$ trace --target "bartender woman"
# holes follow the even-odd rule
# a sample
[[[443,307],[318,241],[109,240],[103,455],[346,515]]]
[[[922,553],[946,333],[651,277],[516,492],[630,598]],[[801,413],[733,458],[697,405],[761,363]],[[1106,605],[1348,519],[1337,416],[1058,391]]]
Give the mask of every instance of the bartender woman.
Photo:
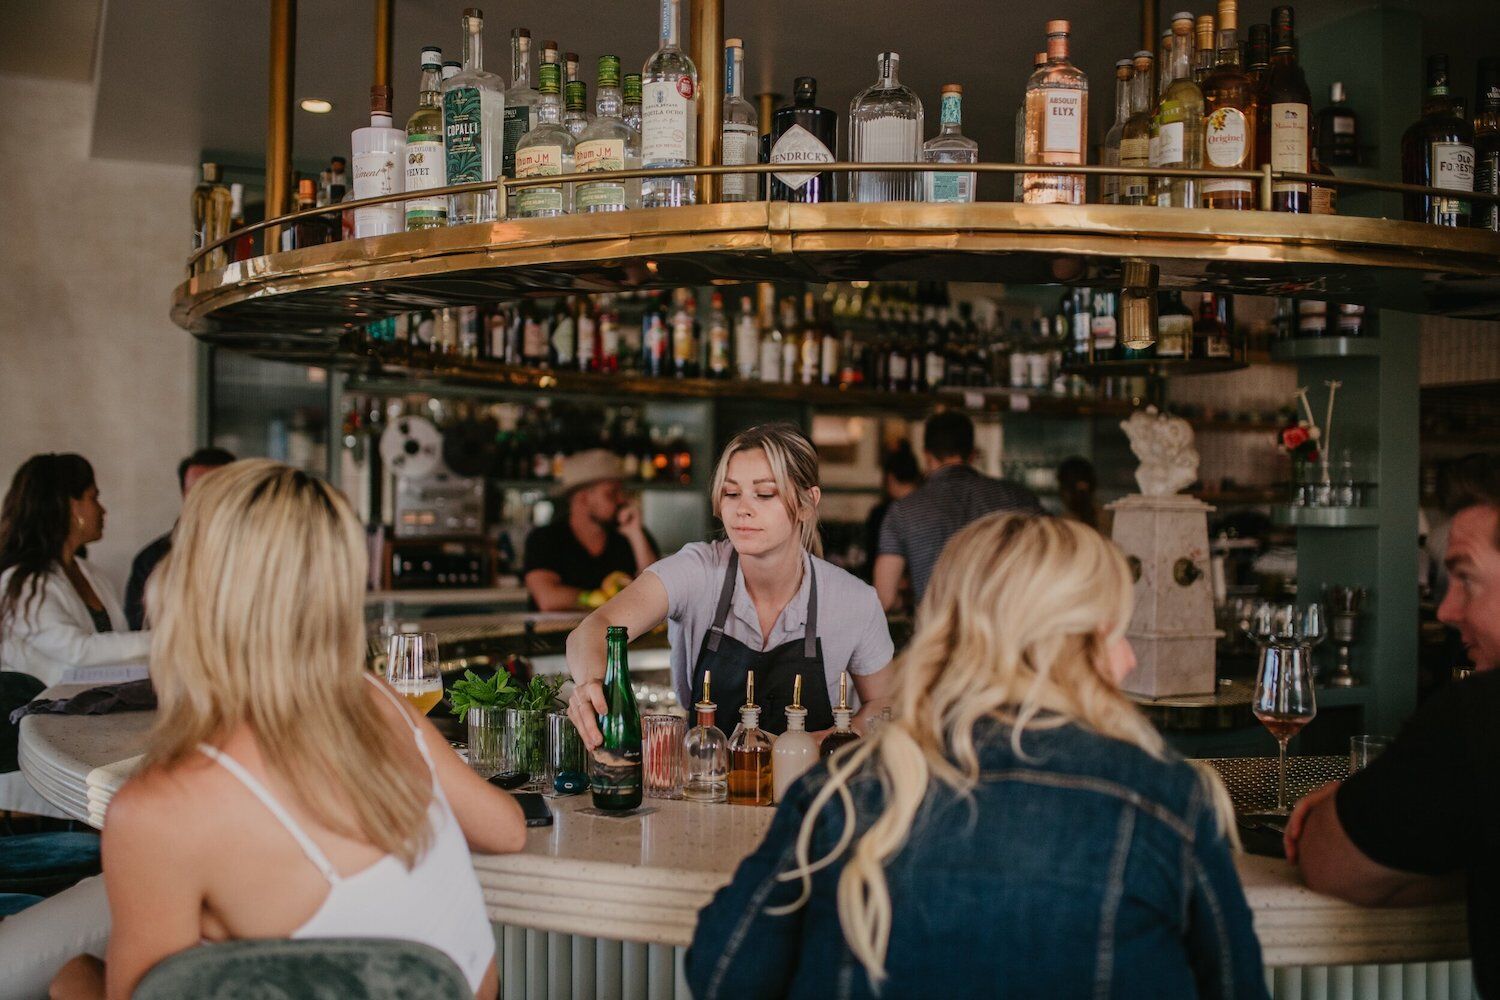
[[[567,638],[567,660],[575,685],[568,712],[588,748],[601,742],[596,716],[607,709],[603,688],[607,626],[625,626],[632,640],[667,620],[672,677],[680,703],[689,706],[702,698],[704,674],[711,673],[719,727],[732,731],[744,703],[747,677],[753,671],[762,729],[780,735],[797,675],[802,675],[808,731],[831,729],[839,675],[848,670],[861,703],[855,726],[882,707],[894,648],[875,589],[822,558],[816,515],[820,496],[817,456],[812,443],[791,425],[784,423],[754,426],[734,437],[720,458],[712,481],[712,512],[723,522],[726,540],[691,544],[650,566],[640,577],[584,620]]]

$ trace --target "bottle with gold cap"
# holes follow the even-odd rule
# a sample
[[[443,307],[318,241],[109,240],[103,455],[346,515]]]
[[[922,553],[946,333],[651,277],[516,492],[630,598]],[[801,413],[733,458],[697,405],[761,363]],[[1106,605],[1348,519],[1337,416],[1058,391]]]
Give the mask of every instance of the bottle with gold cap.
[[[1215,18],[1213,14],[1202,14],[1197,17],[1194,23],[1194,46],[1192,58],[1192,71],[1195,82],[1201,83],[1214,66],[1216,49]]]
[[[1238,38],[1238,0],[1219,0],[1217,47],[1214,66],[1201,83],[1205,104],[1203,167],[1236,172],[1255,169],[1255,146],[1257,130],[1257,98],[1255,84],[1241,66]],[[1247,210],[1256,208],[1254,184],[1246,179],[1209,179],[1202,184],[1201,205],[1206,208]]]
[[[773,800],[772,756],[773,738],[759,728],[760,707],[754,701],[754,673],[750,672],[747,677],[746,700],[741,709],[741,720],[735,729],[729,743],[730,765],[728,784],[728,800],[731,804],[752,805],[771,805]]]
[[[826,759],[843,747],[859,741],[861,737],[850,727],[853,711],[848,704],[848,675],[846,671],[840,676],[839,697],[838,704],[833,708],[834,730],[825,737],[820,748],[820,759]]]
[[[772,756],[774,794],[776,802],[782,801],[791,785],[818,760],[817,742],[804,730],[808,710],[801,704],[802,675],[798,674],[794,680],[793,702],[785,711],[787,726],[785,732],[775,740]]]
[[[725,802],[728,796],[729,761],[728,740],[715,723],[716,706],[711,697],[711,673],[705,670],[703,682],[702,699],[694,705],[697,724],[687,732],[684,742],[686,761],[686,777],[683,793],[685,799],[703,802]]]

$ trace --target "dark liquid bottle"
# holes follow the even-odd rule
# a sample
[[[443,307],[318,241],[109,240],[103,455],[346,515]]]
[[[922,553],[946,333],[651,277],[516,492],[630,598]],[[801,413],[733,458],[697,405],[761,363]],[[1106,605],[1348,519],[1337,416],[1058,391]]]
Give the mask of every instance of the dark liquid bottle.
[[[835,726],[834,731],[825,736],[819,750],[819,760],[826,759],[843,747],[859,741],[861,736],[851,729],[852,711],[849,707],[847,690],[848,674],[841,674],[839,703],[833,710],[833,714]]]
[[[1275,7],[1272,14],[1272,55],[1258,100],[1257,129],[1258,164],[1269,163],[1274,171],[1310,173],[1311,95],[1305,76],[1297,62],[1292,7]],[[1297,181],[1278,181],[1273,184],[1272,205],[1274,211],[1308,213],[1311,209],[1309,184]]]
[[[1434,55],[1428,58],[1428,83],[1421,118],[1406,130],[1402,140],[1403,182],[1410,184],[1451,189],[1456,192],[1472,192],[1474,188],[1475,153],[1473,131],[1468,122],[1456,113],[1449,88],[1448,61],[1446,55]],[[1458,198],[1406,195],[1403,200],[1407,220],[1445,226],[1464,227],[1470,224],[1470,201]]]
[[[1316,148],[1318,161],[1329,166],[1346,166],[1359,164],[1359,142],[1357,117],[1348,102],[1343,82],[1333,82],[1330,91],[1331,103],[1318,112],[1316,128],[1317,136]]]
[[[630,678],[626,653],[627,629],[611,625],[606,632],[607,664],[603,688],[608,707],[597,719],[604,741],[592,751],[590,782],[593,805],[599,810],[626,811],[640,807],[643,795],[641,719]]]
[[[798,77],[795,82],[795,99],[794,104],[777,109],[773,114],[769,143],[768,162],[792,165],[834,162],[836,158],[838,116],[833,110],[816,105],[817,83],[813,77]],[[815,173],[790,170],[769,175],[770,200],[810,203],[835,201],[834,175],[830,172]]]
[[[1486,57],[1479,63],[1474,142],[1475,154],[1475,192],[1500,195],[1500,58]],[[1473,225],[1477,228],[1500,232],[1500,202],[1475,202],[1473,209]]]

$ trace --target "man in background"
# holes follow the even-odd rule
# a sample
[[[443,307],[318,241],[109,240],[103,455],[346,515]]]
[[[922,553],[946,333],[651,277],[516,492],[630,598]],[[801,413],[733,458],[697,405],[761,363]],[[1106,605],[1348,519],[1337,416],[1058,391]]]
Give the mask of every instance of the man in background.
[[[892,504],[882,526],[875,565],[874,585],[886,611],[900,604],[902,573],[909,575],[914,606],[920,604],[934,566],[946,542],[964,526],[988,514],[1000,511],[1043,512],[1037,497],[1022,485],[984,475],[970,465],[975,455],[975,430],[972,421],[960,411],[942,411],[928,418],[924,425],[923,456],[927,480],[908,496]]]
[[[909,441],[903,439],[896,448],[887,453],[882,463],[882,500],[870,511],[865,524],[865,541],[866,563],[864,574],[865,580],[873,582],[881,530],[885,517],[893,503],[909,495],[921,484],[921,474],[917,460]]]
[[[644,528],[639,509],[628,502],[623,486],[623,472],[619,458],[605,449],[592,449],[566,457],[557,491],[559,498],[557,513],[550,524],[532,529],[526,539],[524,557],[524,582],[534,606],[541,611],[568,610],[581,607],[580,597],[601,590],[618,590],[658,559],[657,547]]]
[[[125,612],[131,630],[140,630],[145,627],[146,615],[144,604],[144,590],[150,574],[171,549],[171,530],[144,547],[134,558],[125,596]],[[196,482],[213,469],[227,465],[237,460],[233,454],[222,448],[206,447],[199,449],[181,461],[177,469],[181,496],[185,498]]]

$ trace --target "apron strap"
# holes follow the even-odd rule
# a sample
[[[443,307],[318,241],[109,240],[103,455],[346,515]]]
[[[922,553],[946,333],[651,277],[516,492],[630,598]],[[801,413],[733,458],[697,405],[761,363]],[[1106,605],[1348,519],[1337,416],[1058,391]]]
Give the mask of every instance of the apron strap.
[[[808,571],[811,577],[804,638],[804,654],[806,659],[814,659],[817,655],[817,585],[813,559],[808,557]]]
[[[738,568],[738,554],[732,547],[719,597],[714,619],[707,638],[707,649],[712,652],[717,652],[724,633],[724,628],[732,603]]]

